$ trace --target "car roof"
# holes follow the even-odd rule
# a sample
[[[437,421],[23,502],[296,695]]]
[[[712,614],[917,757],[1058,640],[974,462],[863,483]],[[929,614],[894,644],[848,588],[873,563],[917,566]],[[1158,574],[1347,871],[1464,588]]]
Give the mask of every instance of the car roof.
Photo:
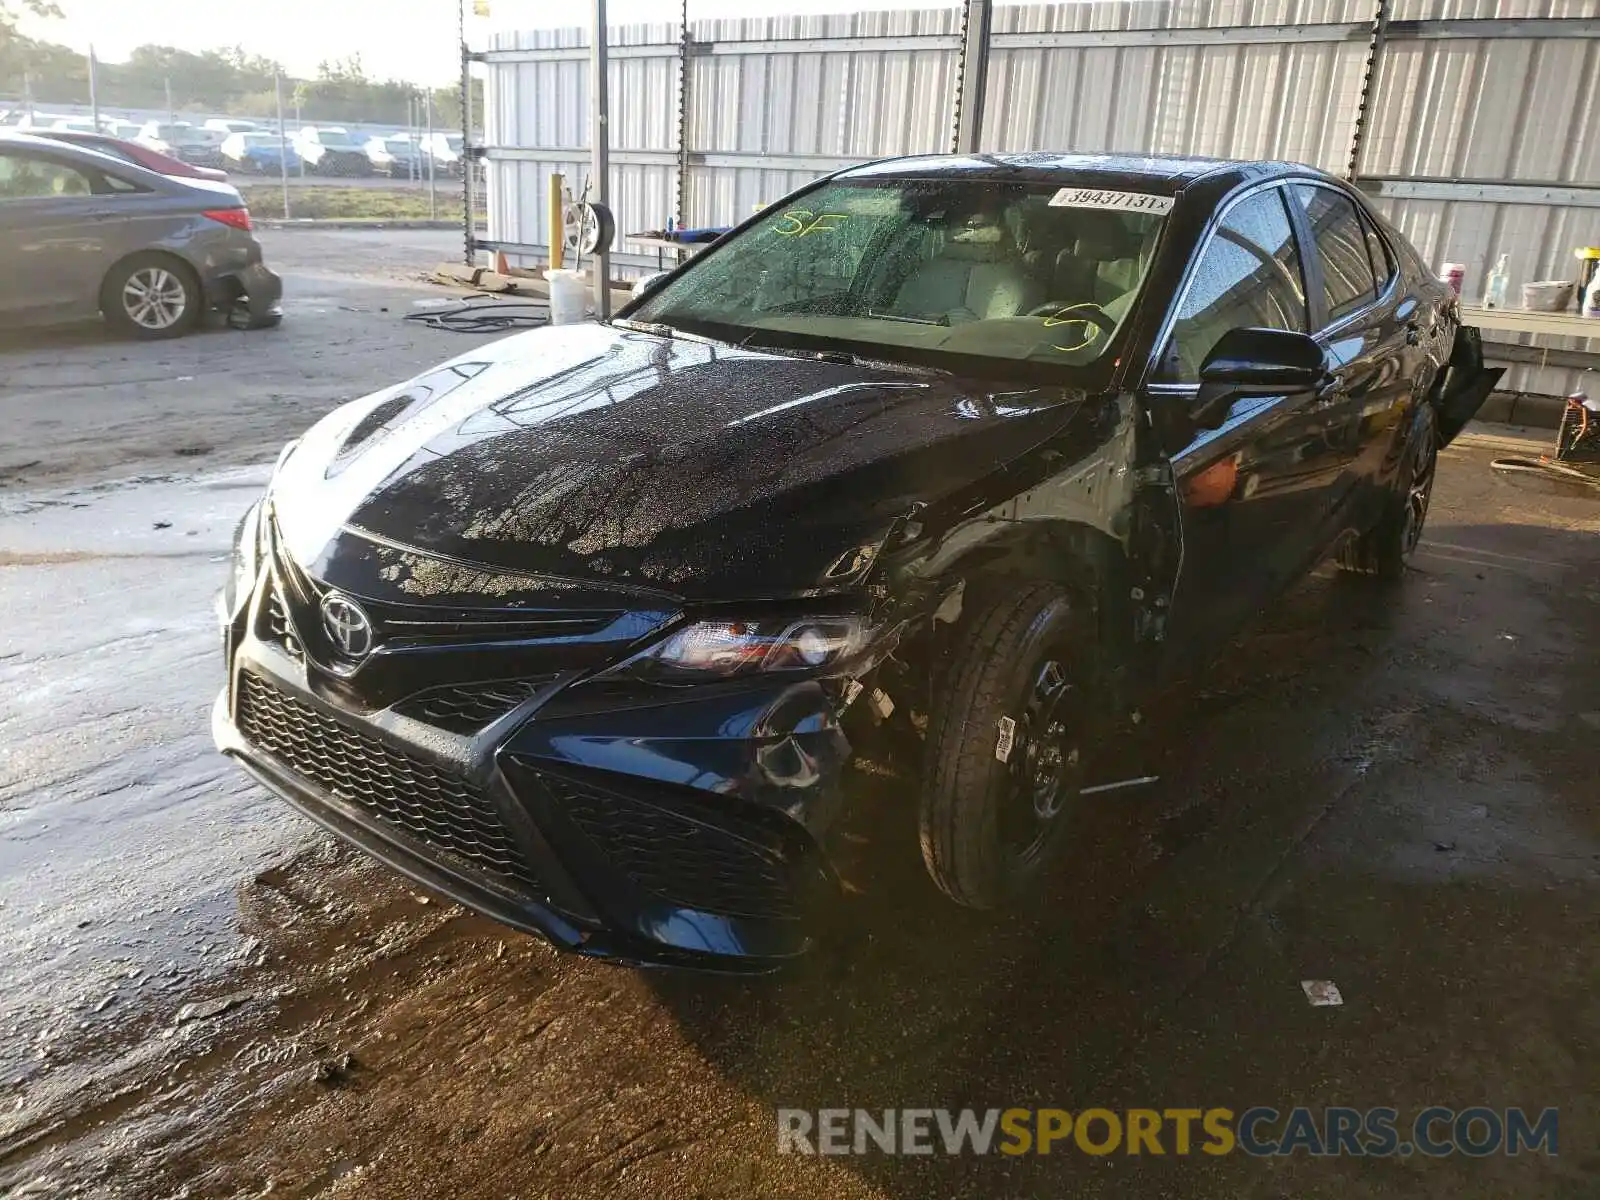
[[[839,171],[838,178],[886,177],[1019,179],[1036,182],[1057,182],[1107,188],[1127,187],[1159,194],[1173,194],[1204,178],[1226,189],[1248,180],[1293,175],[1324,175],[1315,168],[1288,162],[1152,155],[1029,152],[964,155],[924,155],[880,160]]]

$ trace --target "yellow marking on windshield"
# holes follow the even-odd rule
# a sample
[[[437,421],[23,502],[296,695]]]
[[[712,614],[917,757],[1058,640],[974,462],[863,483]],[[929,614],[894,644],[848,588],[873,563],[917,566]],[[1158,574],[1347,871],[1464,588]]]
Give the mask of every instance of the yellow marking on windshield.
[[[1052,343],[1052,348],[1065,353],[1070,353],[1082,350],[1088,347],[1094,340],[1097,327],[1093,323],[1080,319],[1077,323],[1085,325],[1085,335],[1082,341],[1072,346],[1063,346]],[[1063,324],[1072,322],[1057,322]]]
[[[847,213],[816,213],[810,210],[802,210],[796,209],[783,213],[773,231],[784,237],[803,237],[820,232],[831,232],[850,219]]]

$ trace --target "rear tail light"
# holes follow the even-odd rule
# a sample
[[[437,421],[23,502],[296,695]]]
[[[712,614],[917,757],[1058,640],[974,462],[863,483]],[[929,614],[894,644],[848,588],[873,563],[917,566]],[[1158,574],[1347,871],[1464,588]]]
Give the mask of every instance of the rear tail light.
[[[247,207],[207,210],[202,213],[204,217],[246,232],[252,231],[253,227]]]

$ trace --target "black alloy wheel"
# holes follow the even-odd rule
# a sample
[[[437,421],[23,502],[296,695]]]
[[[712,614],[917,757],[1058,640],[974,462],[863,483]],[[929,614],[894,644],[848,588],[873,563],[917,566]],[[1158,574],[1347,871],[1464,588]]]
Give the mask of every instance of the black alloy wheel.
[[[1077,678],[1078,631],[1073,606],[1060,586],[1041,582],[1016,585],[962,617],[930,726],[920,802],[920,836],[925,864],[936,885],[958,903],[977,909],[997,908],[1029,889],[1054,855],[1076,809],[1081,782],[1082,695]]]

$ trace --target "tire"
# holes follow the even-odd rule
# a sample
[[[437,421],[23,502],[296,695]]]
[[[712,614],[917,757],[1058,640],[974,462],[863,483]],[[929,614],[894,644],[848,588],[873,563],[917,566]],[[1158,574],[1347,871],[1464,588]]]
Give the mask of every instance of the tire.
[[[1421,538],[1436,476],[1439,445],[1437,415],[1432,403],[1424,400],[1413,438],[1394,490],[1387,499],[1383,516],[1372,529],[1346,542],[1339,550],[1337,565],[1346,573],[1390,581],[1401,577]]]
[[[101,310],[108,324],[119,333],[142,340],[153,340],[180,336],[194,327],[204,307],[203,293],[197,276],[189,265],[174,256],[157,252],[149,252],[132,256],[113,267],[103,283],[101,294]]]
[[[958,904],[975,909],[992,909],[1011,901],[1033,884],[1053,855],[1076,807],[1080,780],[1081,703],[1073,679],[1075,616],[1066,594],[1054,584],[1023,584],[973,613],[956,639],[941,701],[936,703],[925,751],[924,786],[920,804],[920,840],[925,864],[936,885]],[[1000,756],[1005,722],[1010,722],[1011,746],[1004,762]]]

